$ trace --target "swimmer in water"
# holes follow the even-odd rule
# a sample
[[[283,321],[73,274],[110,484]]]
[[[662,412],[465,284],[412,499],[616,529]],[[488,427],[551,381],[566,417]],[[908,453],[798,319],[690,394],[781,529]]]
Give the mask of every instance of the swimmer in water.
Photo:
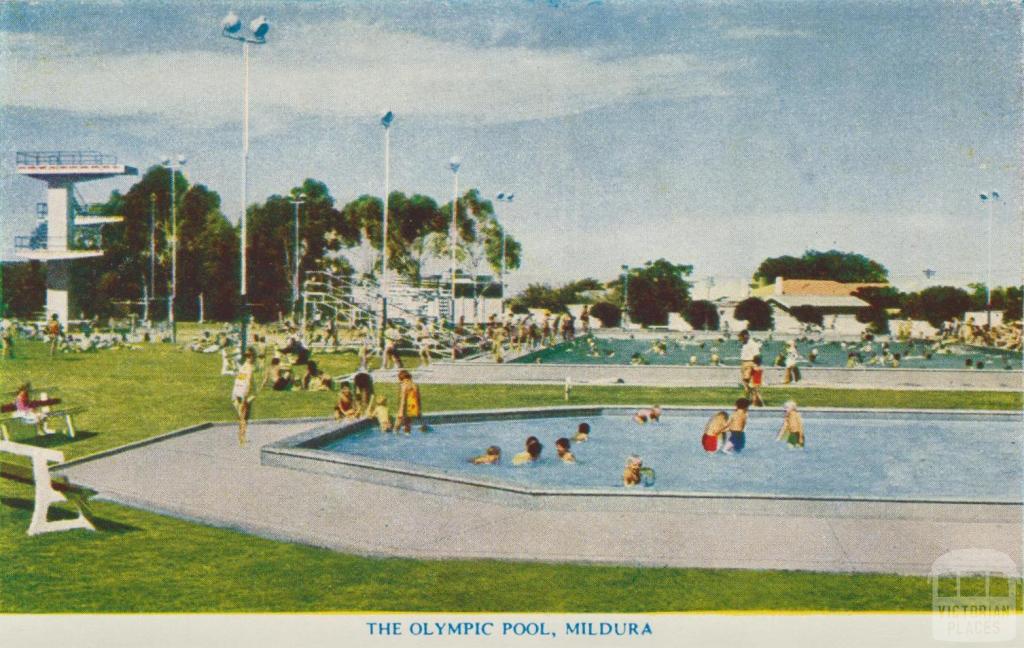
[[[590,430],[591,429],[589,423],[583,422],[579,424],[577,432],[574,439],[577,443],[581,442],[585,442],[589,440]]]
[[[747,398],[739,398],[735,404],[735,409],[733,413],[729,418],[727,423],[728,437],[723,452],[728,453],[738,453],[742,451],[745,446],[745,428],[751,403]]]
[[[707,422],[704,429],[702,437],[702,446],[704,450],[710,453],[714,453],[718,451],[722,448],[727,430],[727,426],[729,418],[725,411],[719,411],[712,416]]]
[[[657,422],[660,420],[661,412],[660,406],[656,405],[651,408],[642,409],[636,412],[633,418],[635,422],[643,424],[649,421],[653,422]]]
[[[527,438],[525,445],[525,451],[514,455],[512,463],[515,465],[521,465],[537,461],[540,457],[543,446],[535,436],[531,436]]]
[[[472,464],[495,464],[500,462],[501,455],[501,451],[500,447],[492,445],[486,449],[485,454],[476,457],[469,460]]]
[[[576,461],[575,457],[570,450],[570,443],[568,439],[563,437],[556,440],[555,445],[558,456],[561,461],[567,463],[575,463]]]
[[[623,484],[627,487],[632,487],[641,483],[641,471],[643,467],[643,461],[638,455],[631,455],[627,460],[623,474]]]
[[[782,425],[777,436],[777,440],[785,440],[790,448],[804,448],[805,442],[803,420],[797,409],[795,401],[790,400],[784,404],[784,417]]]

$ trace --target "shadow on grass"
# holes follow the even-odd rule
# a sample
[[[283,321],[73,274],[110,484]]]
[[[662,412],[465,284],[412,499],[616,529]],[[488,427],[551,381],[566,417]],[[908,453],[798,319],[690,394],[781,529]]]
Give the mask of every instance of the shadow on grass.
[[[98,530],[116,534],[140,531],[140,528],[104,518],[92,516],[91,520]],[[0,505],[24,511],[30,515],[34,509],[34,501],[15,497],[0,497]],[[77,514],[62,508],[51,506],[48,517],[51,521],[77,518]]]
[[[14,438],[15,442],[21,443],[38,447],[50,448],[62,446],[90,439],[98,435],[98,433],[84,430],[77,430],[74,438],[69,437],[64,433],[59,431],[53,434],[42,436],[36,435],[31,437],[27,436],[23,438]]]

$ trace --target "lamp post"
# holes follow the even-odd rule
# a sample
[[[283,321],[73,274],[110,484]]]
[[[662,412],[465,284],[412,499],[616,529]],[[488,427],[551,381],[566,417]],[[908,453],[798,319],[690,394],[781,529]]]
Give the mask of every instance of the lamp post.
[[[452,220],[449,240],[449,244],[451,251],[451,288],[452,320],[455,321],[455,307],[456,291],[455,287],[456,275],[456,255],[457,233],[458,191],[458,173],[461,165],[461,161],[459,157],[453,156],[450,161],[450,169],[452,170],[454,178],[454,183],[452,207]]]
[[[150,248],[150,262],[149,287],[145,307],[145,317],[147,325],[151,325],[150,314],[150,301],[155,299],[155,219],[156,197],[156,193],[150,193],[150,234],[149,238]]]
[[[623,328],[625,328],[628,321],[628,289],[629,269],[629,265],[622,265],[621,267],[623,271],[623,311],[622,316]]]
[[[261,15],[249,23],[250,34],[242,34],[242,24],[240,19],[234,12],[230,12],[221,22],[222,36],[241,42],[243,47],[244,82],[243,89],[243,132],[241,214],[240,218],[241,230],[240,244],[241,252],[240,270],[241,324],[241,335],[240,346],[243,354],[246,350],[249,309],[247,289],[247,173],[249,149],[249,44],[263,45],[270,23]]]
[[[506,230],[503,223],[501,227],[502,242],[501,247],[501,272],[500,276],[501,284],[501,299],[500,303],[502,316],[504,317],[505,297],[506,254]],[[496,198],[500,202],[508,202],[510,209],[515,195],[511,193],[499,193]]]
[[[390,169],[390,127],[394,119],[394,112],[386,111],[381,115],[380,122],[384,130],[384,164],[385,170],[382,221],[382,261],[381,292],[382,296],[381,305],[380,346],[383,351],[385,343],[384,333],[388,324],[387,308],[389,284],[388,279],[388,252],[387,248],[389,217]]]
[[[987,325],[991,330],[991,301],[992,247],[993,213],[994,203],[1001,198],[997,191],[992,191],[987,194],[984,193],[980,194],[980,198],[983,203],[988,203],[989,210],[988,227],[987,256],[986,291],[986,309]]]
[[[178,155],[176,161],[167,156],[163,158],[162,165],[169,170],[170,178],[170,195],[171,259],[171,281],[170,292],[168,296],[168,319],[171,326],[171,341],[176,344],[176,321],[175,317],[176,285],[177,238],[176,219],[176,204],[175,183],[176,169],[181,169],[187,162],[185,155]]]
[[[299,285],[300,261],[299,256],[300,252],[299,247],[299,206],[305,203],[306,195],[300,192],[290,200],[294,207],[294,272],[292,286],[292,305],[291,310],[294,313],[299,297]]]

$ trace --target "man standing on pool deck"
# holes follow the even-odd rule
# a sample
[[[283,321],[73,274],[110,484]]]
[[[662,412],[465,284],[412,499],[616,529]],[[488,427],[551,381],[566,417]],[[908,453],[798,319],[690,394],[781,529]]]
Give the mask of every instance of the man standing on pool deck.
[[[745,446],[745,427],[747,420],[748,412],[751,402],[746,398],[739,398],[735,404],[735,410],[729,418],[725,429],[728,430],[727,440],[723,452],[726,453],[738,453],[742,451]]]
[[[738,335],[738,339],[742,345],[740,358],[741,362],[741,380],[744,390],[744,395],[749,398],[751,393],[750,383],[754,368],[754,360],[761,352],[761,345],[757,342],[753,340],[747,330],[743,330]]]

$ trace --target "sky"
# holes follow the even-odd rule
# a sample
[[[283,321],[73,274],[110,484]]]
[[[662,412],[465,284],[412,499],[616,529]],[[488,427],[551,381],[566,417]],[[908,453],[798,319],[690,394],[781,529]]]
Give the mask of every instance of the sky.
[[[514,191],[513,204],[498,204],[498,216],[524,247],[523,265],[508,280],[513,291],[533,282],[559,283],[588,276],[611,280],[621,267],[659,258],[694,266],[694,278],[746,279],[765,257],[836,248],[865,254],[886,266],[896,284],[921,283],[924,268],[938,271],[930,283],[958,284],[985,279],[989,211],[977,194],[996,189],[1003,198],[992,210],[993,283],[1020,283],[1022,266],[1021,171],[1021,6],[1015,2],[636,2],[529,0],[442,2],[6,2],[0,3],[0,258],[14,259],[13,238],[31,233],[35,203],[45,200],[44,184],[15,174],[16,150],[97,149],[143,170],[167,155],[186,155],[188,178],[221,193],[224,213],[235,222],[241,213],[242,57],[240,44],[220,36],[220,19],[232,8],[246,21],[264,13],[272,25],[265,45],[251,47],[249,203],[288,191],[309,176],[324,181],[340,205],[362,194],[383,194],[383,132],[377,117],[387,108],[397,115],[391,130],[391,188],[448,201],[452,192],[451,155],[461,156],[460,188],[478,187],[485,196]],[[131,178],[79,184],[84,199],[96,202],[131,185]]]

